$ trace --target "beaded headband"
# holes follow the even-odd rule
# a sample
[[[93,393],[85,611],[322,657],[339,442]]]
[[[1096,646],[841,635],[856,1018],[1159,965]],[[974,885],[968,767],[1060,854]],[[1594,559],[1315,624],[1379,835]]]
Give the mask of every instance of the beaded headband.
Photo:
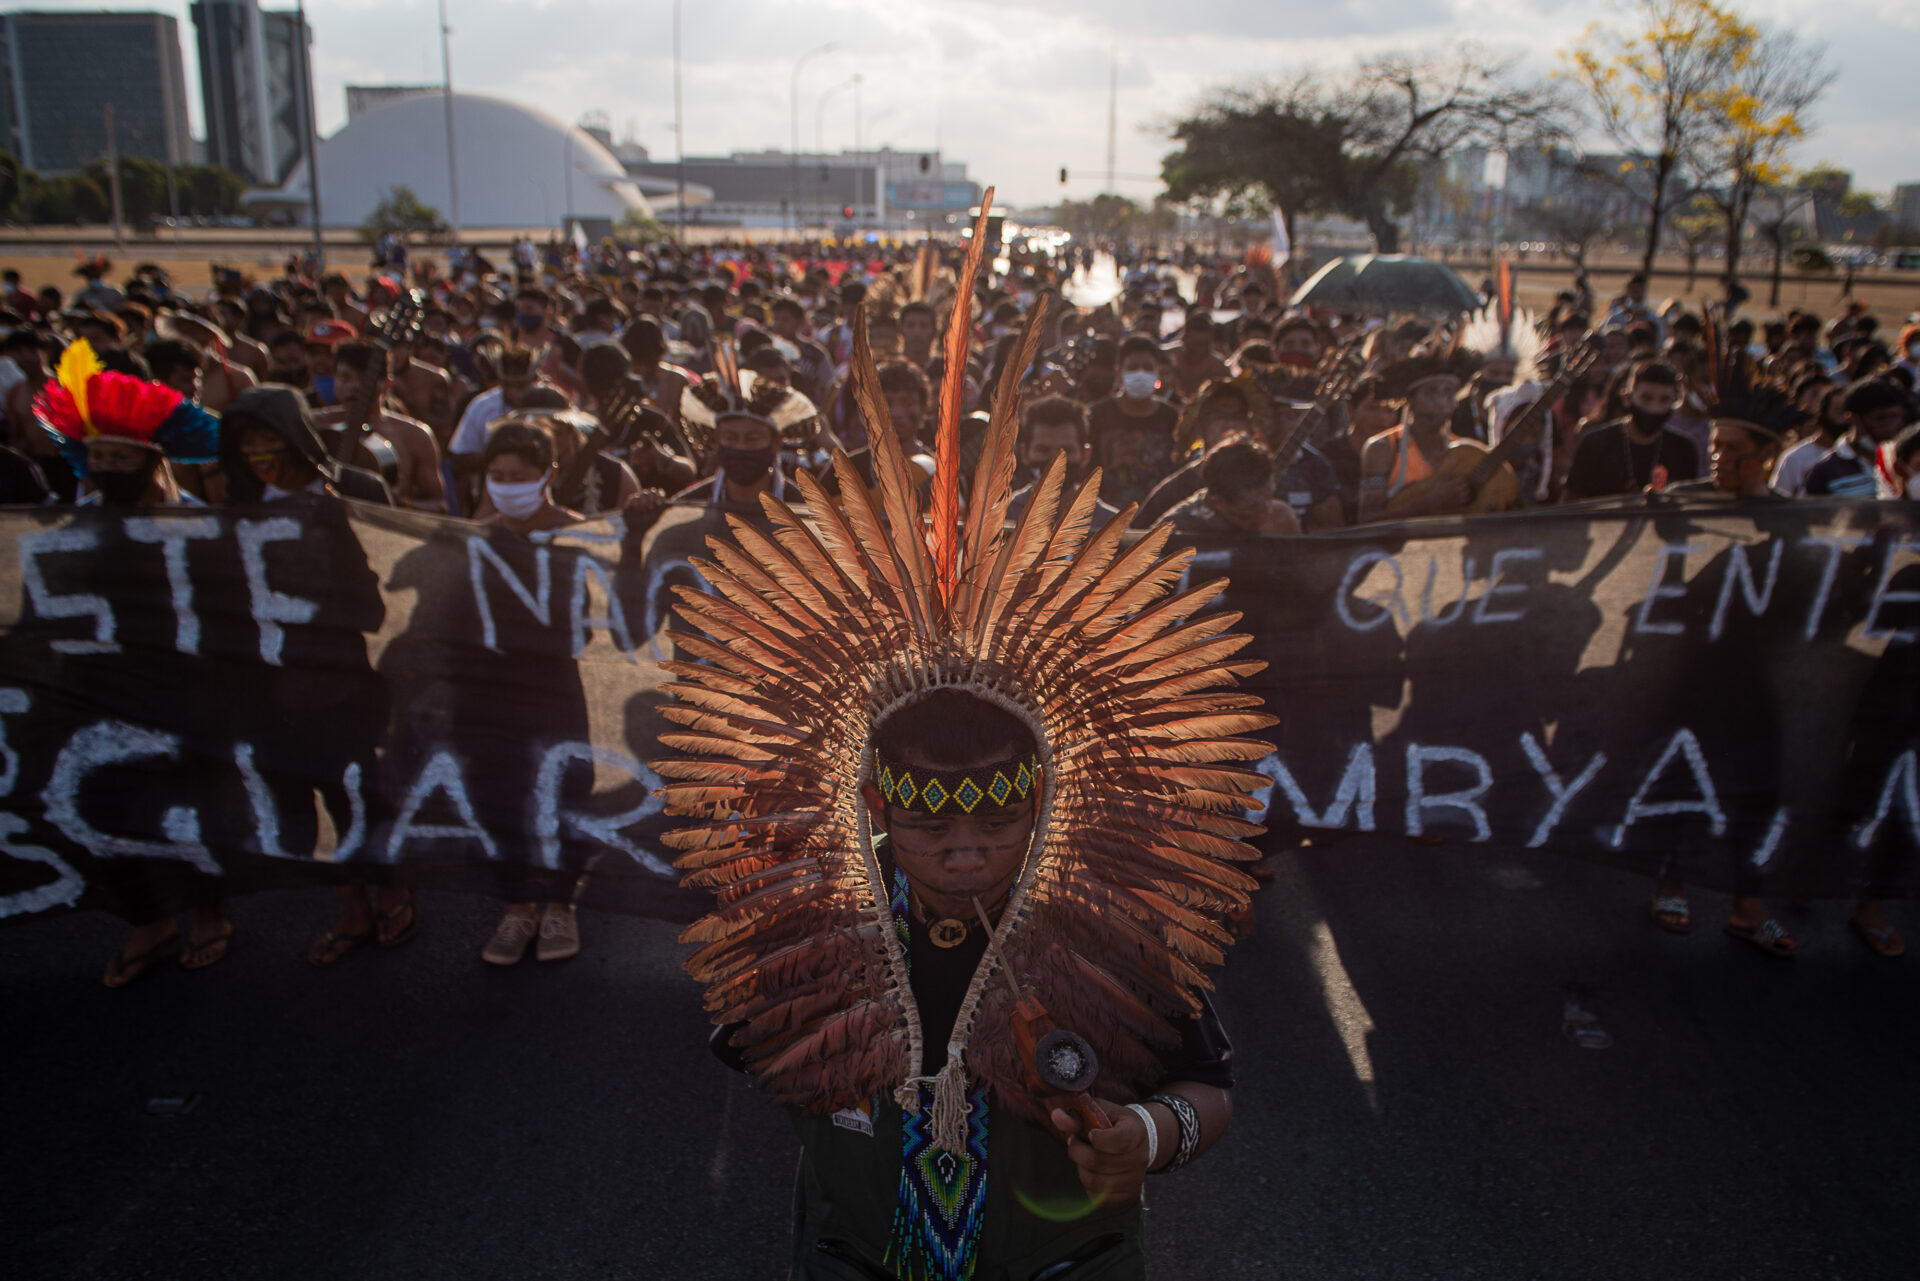
[[[1031,753],[964,771],[941,771],[894,764],[876,756],[874,765],[875,783],[889,805],[938,816],[950,805],[960,812],[970,814],[989,801],[989,808],[999,808],[1030,797],[1041,777],[1038,755]]]

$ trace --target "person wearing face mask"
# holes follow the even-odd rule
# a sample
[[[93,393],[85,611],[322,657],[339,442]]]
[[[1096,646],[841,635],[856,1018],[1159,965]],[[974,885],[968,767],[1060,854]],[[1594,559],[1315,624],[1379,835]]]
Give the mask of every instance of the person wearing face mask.
[[[222,429],[218,421],[172,389],[104,368],[90,344],[81,339],[70,346],[33,401],[34,418],[86,489],[79,502],[117,510],[200,504],[177,487],[168,461],[199,461],[215,455]],[[193,920],[179,961],[191,970],[214,964],[227,954],[234,931],[224,914],[220,879],[178,866],[154,867],[142,862],[113,860],[102,872],[116,911],[131,928],[127,939],[108,964],[103,982],[117,988],[135,980],[155,964],[180,936],[170,906],[181,898],[193,902]],[[176,653],[169,626],[166,643],[121,638],[143,656],[142,707],[132,715],[135,721],[166,727],[177,709],[167,695],[206,678],[200,657]],[[128,814],[143,811],[148,797],[122,793],[115,798]],[[172,796],[176,783],[158,775],[153,781]],[[183,717],[183,723],[204,724],[203,717]],[[67,661],[84,666],[86,658],[72,655]],[[134,781],[126,792],[144,790]]]
[[[570,654],[563,650],[552,655],[513,653],[513,672],[502,671],[498,689],[505,701],[457,708],[453,714],[456,736],[470,744],[470,768],[479,776],[512,777],[530,768],[521,755],[528,747],[508,728],[538,723],[546,733],[586,738],[584,699]],[[494,510],[482,523],[522,535],[580,523],[584,516],[554,503],[551,490],[559,470],[550,436],[539,422],[516,417],[492,424],[482,458],[485,493]],[[531,874],[523,863],[504,866],[500,884],[511,902],[482,951],[482,960],[497,966],[519,964],[531,943],[540,962],[568,959],[581,950],[575,903],[577,884]],[[503,813],[482,820],[497,830],[517,831],[526,822],[519,814]],[[540,693],[538,708],[513,708],[513,690]],[[482,801],[483,811],[495,803]]]
[[[326,493],[391,507],[394,496],[379,476],[331,459],[315,428],[307,402],[292,388],[269,384],[238,396],[224,417],[219,446],[220,465],[226,480],[229,504],[270,502],[298,492]]]
[[[1693,442],[1667,425],[1681,399],[1680,377],[1671,364],[1652,360],[1634,368],[1626,398],[1629,415],[1588,428],[1577,440],[1564,484],[1564,502],[1614,495],[1662,491],[1670,486],[1699,478],[1699,451]]]
[[[674,501],[703,501],[711,504],[748,505],[757,508],[760,494],[768,494],[791,505],[803,501],[799,491],[784,474],[779,459],[779,431],[770,420],[749,408],[723,410],[716,416],[713,430],[715,470],[712,478],[699,480],[674,495]]]
[[[448,444],[447,452],[456,476],[463,479],[476,476],[482,469],[482,457],[488,438],[488,426],[519,407],[523,398],[539,381],[537,371],[543,352],[536,348],[510,346],[500,351],[498,362],[499,384],[475,395],[467,404]]]
[[[1851,427],[1826,456],[1807,473],[1804,496],[1867,499],[1900,497],[1904,494],[1882,452],[1882,446],[1894,440],[1914,419],[1913,399],[1891,379],[1875,378],[1856,384],[1845,393],[1843,403]]]
[[[1033,401],[1024,411],[1019,457],[1022,472],[1015,479],[1026,483],[1011,496],[1006,519],[1017,521],[1025,510],[1037,484],[1057,456],[1066,457],[1065,494],[1074,493],[1086,477],[1091,453],[1085,409],[1072,400],[1056,394]],[[1096,527],[1118,515],[1118,509],[1096,498],[1092,519]]]
[[[1804,495],[1807,473],[1828,454],[1849,428],[1844,405],[1845,388],[1838,387],[1824,370],[1805,370],[1793,383],[1796,402],[1808,415],[1801,439],[1781,456],[1771,481],[1772,487],[1791,497]]]
[[[1179,418],[1178,410],[1159,396],[1161,353],[1156,340],[1144,334],[1133,334],[1121,342],[1119,356],[1120,393],[1092,404],[1089,416],[1094,461],[1103,471],[1103,497],[1118,505],[1141,501],[1173,468],[1173,437]]]
[[[1275,328],[1271,342],[1275,363],[1294,374],[1311,374],[1317,365],[1323,352],[1322,338],[1319,328],[1304,316],[1295,316],[1284,321]]]

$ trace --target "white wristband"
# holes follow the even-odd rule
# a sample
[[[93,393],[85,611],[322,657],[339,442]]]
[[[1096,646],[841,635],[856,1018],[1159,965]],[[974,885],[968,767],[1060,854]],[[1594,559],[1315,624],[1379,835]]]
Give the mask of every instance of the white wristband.
[[[1147,1109],[1143,1104],[1127,1104],[1127,1109],[1138,1115],[1146,1129],[1148,1150],[1147,1168],[1150,1172],[1157,1158],[1158,1143],[1156,1123]]]

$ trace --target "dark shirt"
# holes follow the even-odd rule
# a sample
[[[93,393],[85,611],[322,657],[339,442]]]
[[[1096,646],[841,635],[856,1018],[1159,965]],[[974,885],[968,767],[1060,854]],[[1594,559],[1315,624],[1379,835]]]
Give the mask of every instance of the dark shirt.
[[[1152,488],[1174,469],[1173,438],[1180,414],[1166,401],[1154,400],[1150,414],[1136,416],[1120,408],[1119,397],[1110,397],[1091,406],[1089,416],[1094,461],[1103,471],[1102,496],[1118,506],[1144,500]]]
[[[1565,484],[1568,496],[1581,499],[1640,492],[1652,481],[1656,467],[1665,469],[1667,486],[1699,478],[1698,449],[1688,437],[1665,427],[1654,440],[1643,444],[1628,438],[1627,419],[1618,419],[1589,427],[1577,440]]]
[[[1856,452],[1852,442],[1843,441],[1809,470],[1805,476],[1804,491],[1808,497],[1829,497],[1871,499],[1879,497],[1880,489],[1876,468],[1870,458]]]
[[[1672,486],[1666,492],[1676,497],[1691,500],[1752,501],[1769,501],[1790,500],[1792,496],[1770,486],[1764,495],[1735,495],[1722,490],[1710,479],[1702,479]]]

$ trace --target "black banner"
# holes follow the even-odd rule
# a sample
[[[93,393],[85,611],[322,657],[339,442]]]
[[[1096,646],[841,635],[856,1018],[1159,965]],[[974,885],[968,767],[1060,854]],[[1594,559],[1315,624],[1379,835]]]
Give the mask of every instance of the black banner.
[[[389,875],[521,898],[586,877],[585,902],[617,910],[690,920],[705,900],[674,885],[653,773],[673,584],[700,584],[690,561],[723,523],[717,511],[675,507],[642,540],[614,518],[528,539],[460,522],[319,500],[251,510],[4,511],[0,530],[0,918],[88,906],[124,912],[205,892]],[[1920,541],[1911,504],[1636,504],[1378,527],[1304,539],[1200,543],[1191,577],[1231,576],[1226,598],[1272,666],[1255,681],[1277,716],[1267,839],[1279,846],[1359,831],[1589,858],[1754,892],[1912,896],[1919,888]]]

